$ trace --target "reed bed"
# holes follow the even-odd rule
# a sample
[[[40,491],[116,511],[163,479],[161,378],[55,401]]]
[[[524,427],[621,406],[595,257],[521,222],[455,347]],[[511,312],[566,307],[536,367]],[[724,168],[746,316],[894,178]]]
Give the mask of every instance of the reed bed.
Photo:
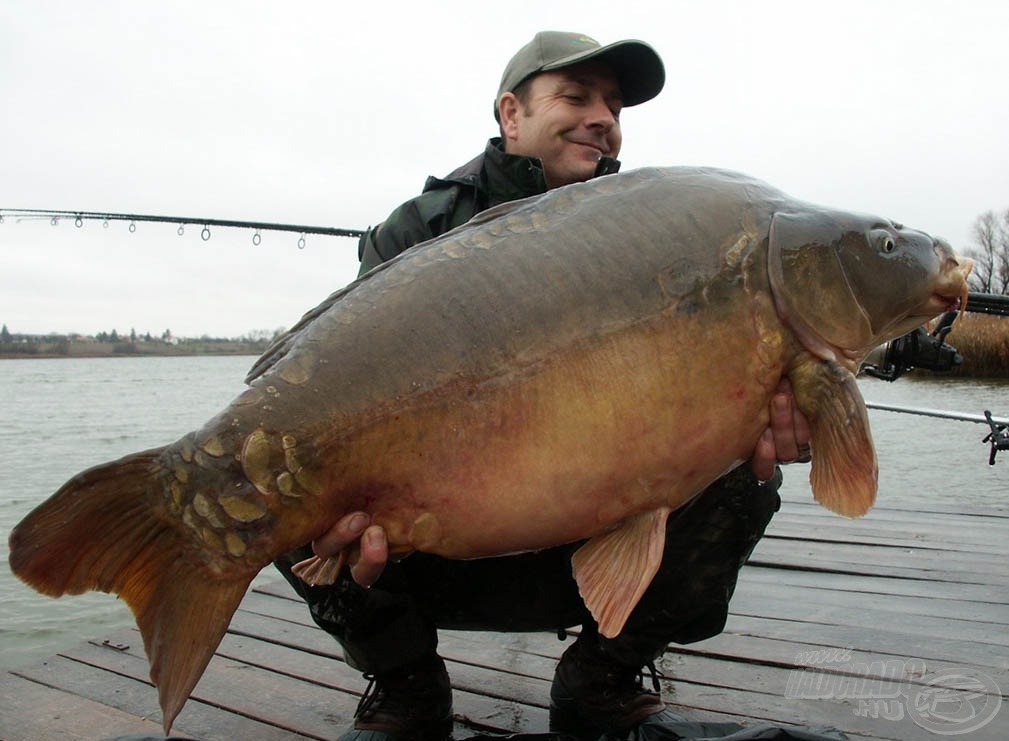
[[[966,314],[961,316],[945,341],[956,349],[964,357],[963,364],[952,371],[952,375],[962,377],[985,378],[1009,378],[1009,317],[979,314]]]

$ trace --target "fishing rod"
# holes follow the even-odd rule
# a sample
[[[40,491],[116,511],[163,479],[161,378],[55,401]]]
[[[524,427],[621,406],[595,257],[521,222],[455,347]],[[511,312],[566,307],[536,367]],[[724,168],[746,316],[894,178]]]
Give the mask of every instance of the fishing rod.
[[[1009,295],[1005,295],[975,292],[970,292],[968,296],[966,311],[1004,316],[1009,316]]]
[[[62,219],[74,219],[75,226],[80,227],[88,220],[100,220],[107,228],[109,221],[130,221],[130,233],[135,231],[137,222],[152,222],[177,224],[179,236],[183,234],[185,225],[202,225],[201,238],[205,241],[209,240],[211,235],[210,227],[229,227],[255,230],[252,243],[257,245],[261,242],[260,231],[274,231],[300,233],[299,248],[305,248],[305,234],[358,238],[366,232],[361,230],[303,225],[179,216],[82,211],[75,211],[40,209],[0,209],[0,224],[8,216],[20,221],[24,219],[49,219],[54,226]]]
[[[886,411],[899,412],[976,423],[988,424],[992,423],[1004,426],[1009,425],[1009,418],[994,417],[987,411],[983,414],[969,414],[938,409],[909,407],[900,405],[871,402],[865,402],[868,408]]]
[[[903,413],[977,423],[987,424],[991,432],[981,441],[990,443],[989,466],[994,465],[997,452],[1009,449],[1009,418],[995,417],[986,409],[982,415],[961,413],[935,409],[909,407],[898,405],[866,402],[866,406],[871,409]]]

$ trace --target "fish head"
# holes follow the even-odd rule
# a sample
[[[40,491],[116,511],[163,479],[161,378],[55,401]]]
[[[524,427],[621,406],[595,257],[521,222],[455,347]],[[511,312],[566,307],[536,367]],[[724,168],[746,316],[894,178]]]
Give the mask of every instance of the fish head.
[[[813,208],[795,213],[775,213],[769,232],[768,267],[771,289],[780,319],[793,330],[803,346],[818,358],[839,362],[854,373],[867,353],[880,344],[912,330],[948,310],[964,307],[967,295],[967,278],[974,261],[957,256],[947,242],[888,220],[875,217]]]

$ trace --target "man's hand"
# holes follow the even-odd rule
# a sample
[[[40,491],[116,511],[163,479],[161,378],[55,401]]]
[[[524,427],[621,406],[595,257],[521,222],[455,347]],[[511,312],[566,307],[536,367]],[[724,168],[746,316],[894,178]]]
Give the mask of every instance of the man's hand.
[[[381,526],[371,524],[370,516],[359,511],[344,516],[328,531],[313,542],[313,550],[320,559],[336,558],[344,549],[349,549],[349,562],[352,576],[355,582],[366,587],[371,586],[380,576],[388,560],[388,544],[385,531]]]
[[[760,438],[754,451],[750,464],[754,475],[761,481],[768,481],[774,474],[775,466],[779,463],[806,462],[811,461],[810,434],[808,421],[797,407],[788,380],[783,377],[771,399],[769,425]]]

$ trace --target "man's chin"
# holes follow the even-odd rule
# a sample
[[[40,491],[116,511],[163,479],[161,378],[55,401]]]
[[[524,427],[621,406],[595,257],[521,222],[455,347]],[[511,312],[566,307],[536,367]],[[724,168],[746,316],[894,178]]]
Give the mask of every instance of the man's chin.
[[[562,172],[557,178],[558,184],[553,187],[587,181],[594,176],[598,167],[598,158],[594,160],[586,160],[573,164]]]

